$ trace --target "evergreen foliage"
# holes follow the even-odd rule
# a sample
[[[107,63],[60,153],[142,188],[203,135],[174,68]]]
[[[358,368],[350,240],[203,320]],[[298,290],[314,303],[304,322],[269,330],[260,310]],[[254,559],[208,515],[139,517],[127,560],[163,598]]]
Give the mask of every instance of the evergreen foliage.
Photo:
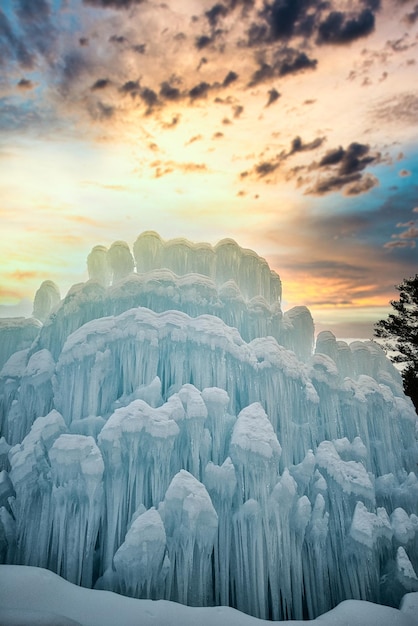
[[[380,320],[375,327],[375,336],[384,339],[384,346],[388,350],[396,353],[390,357],[393,362],[405,364],[402,374],[405,393],[410,396],[418,413],[418,273],[415,276],[404,280],[397,288],[400,293],[399,299],[391,301],[394,312],[390,314],[386,320]]]

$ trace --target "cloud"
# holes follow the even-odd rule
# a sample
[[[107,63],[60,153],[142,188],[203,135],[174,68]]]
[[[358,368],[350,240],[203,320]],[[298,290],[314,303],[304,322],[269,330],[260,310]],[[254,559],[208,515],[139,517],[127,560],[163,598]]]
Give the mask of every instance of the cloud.
[[[89,88],[93,91],[105,89],[107,87],[111,84],[111,81],[107,78],[102,78],[95,81],[95,83]]]
[[[191,144],[195,142],[203,139],[203,136],[200,134],[193,136],[185,143],[186,146]]]
[[[263,61],[260,63],[258,68],[252,75],[249,84],[249,88],[265,82],[268,82],[275,78],[297,73],[307,70],[314,70],[317,65],[317,60],[309,58],[305,52],[300,52],[290,48],[286,48],[276,52],[274,60],[270,63]]]
[[[263,62],[259,67],[252,75],[251,79],[249,83],[249,87],[252,87],[264,82],[272,80],[275,76],[275,71],[273,67],[267,63]]]
[[[202,81],[194,87],[193,88],[189,90],[188,94],[191,100],[206,98],[208,93],[211,88],[211,85],[206,82]]]
[[[379,180],[373,175],[368,173],[364,175],[357,181],[349,185],[344,188],[344,195],[348,196],[352,196],[361,194],[366,193],[371,189],[379,185]]]
[[[418,230],[415,226],[411,226],[408,230],[404,231],[397,236],[401,239],[417,239],[418,237]]]
[[[137,44],[132,46],[132,50],[133,50],[137,53],[142,55],[145,54],[146,50],[146,44]]]
[[[175,101],[181,99],[181,94],[180,90],[176,87],[172,86],[169,82],[165,81],[160,85],[160,90],[159,94],[163,99],[171,101]]]
[[[317,65],[317,59],[309,59],[307,55],[303,52],[299,52],[292,50],[287,52],[287,57],[276,65],[275,69],[279,76],[283,76],[296,73],[308,69],[315,69]]]
[[[92,6],[98,8],[105,8],[116,9],[128,9],[136,5],[142,4],[146,0],[83,0],[83,4]]]
[[[412,25],[418,20],[418,3],[414,8],[412,12],[407,14],[405,17],[405,22],[406,20],[407,24]]]
[[[137,81],[130,80],[126,82],[120,87],[120,92],[124,94],[129,94],[133,97],[135,97],[139,95],[140,91],[140,87],[138,79]]]
[[[411,242],[403,241],[393,241],[385,243],[383,247],[387,249],[404,248],[410,248],[415,249],[416,245],[415,241],[409,241]]]
[[[349,43],[357,39],[368,35],[374,30],[375,22],[375,18],[373,12],[367,8],[357,15],[348,14],[338,11],[333,11],[319,24],[318,31],[318,38],[317,40],[319,44],[344,44]]]
[[[380,122],[402,124],[416,128],[416,121],[418,117],[418,95],[413,92],[404,92],[384,100],[371,111],[371,115],[374,121]]]
[[[195,42],[195,47],[199,50],[201,50],[207,47],[213,42],[213,38],[209,36],[205,35],[201,35],[196,37]]]
[[[150,167],[154,169],[154,178],[160,178],[170,174],[177,170],[178,171],[183,174],[200,173],[208,172],[209,171],[206,164],[202,163],[188,162],[177,162],[173,160],[168,160],[166,161],[155,161],[150,164]]]
[[[228,14],[229,10],[225,5],[219,3],[215,5],[210,9],[204,13],[209,23],[212,28],[216,28],[217,25],[220,19],[224,17]]]
[[[288,152],[283,151],[277,154],[272,158],[266,161],[262,161],[255,165],[251,169],[241,173],[239,177],[244,178],[250,176],[257,179],[266,179],[266,182],[271,182],[272,179],[265,178],[276,172],[282,164],[296,153],[314,150],[320,147],[325,140],[325,137],[317,138],[310,142],[305,142],[298,136],[292,140],[290,148]],[[292,174],[301,169],[305,169],[304,165],[293,169]]]
[[[109,42],[118,44],[122,44],[126,42],[127,41],[125,37],[123,36],[112,35],[109,39]]]
[[[272,88],[272,89],[268,91],[269,98],[265,106],[268,107],[278,100],[280,96],[280,93],[274,88]]]
[[[341,162],[343,158],[345,153],[344,149],[340,146],[339,148],[335,149],[328,150],[319,162],[319,166],[322,167],[329,166],[337,164]]]
[[[403,178],[411,176],[411,171],[409,170],[403,169],[398,172],[398,175]]]
[[[72,86],[76,85],[77,81],[81,78],[83,74],[87,73],[89,69],[89,61],[81,51],[77,50],[72,50],[63,56],[59,69],[61,81],[60,82],[60,92],[62,96],[67,97]]]
[[[253,46],[257,46],[263,43],[268,43],[280,41],[287,41],[293,37],[301,37],[305,39],[309,38],[314,31],[316,23],[316,16],[320,14],[327,3],[324,2],[309,0],[273,0],[273,2],[265,2],[263,9],[259,12],[259,16],[263,21],[253,22],[250,27],[247,34],[248,38],[248,45]]]
[[[117,109],[112,105],[104,103],[99,100],[88,104],[88,112],[91,118],[97,121],[105,121],[111,119],[114,115]]]
[[[237,119],[240,117],[244,110],[244,107],[241,105],[234,105],[233,108],[233,116],[236,120]]]
[[[291,156],[293,154],[297,152],[305,151],[314,150],[321,146],[325,140],[325,137],[319,137],[308,143],[304,143],[302,139],[298,136],[292,140],[291,147],[290,151],[287,156]]]
[[[353,174],[349,175],[335,175],[324,178],[320,178],[313,186],[307,189],[306,194],[311,195],[324,195],[328,193],[342,189],[346,185],[350,183],[358,182],[361,178],[361,174]]]
[[[21,78],[17,84],[17,86],[18,88],[24,90],[30,90],[34,88],[35,87],[35,83],[32,83],[34,82],[30,80],[25,78]]]
[[[280,161],[276,160],[277,161],[265,161],[260,163],[255,166],[254,170],[257,177],[262,178],[274,172],[280,165]]]
[[[146,113],[150,113],[154,107],[158,104],[158,97],[156,93],[151,89],[147,87],[144,88],[140,90],[140,96],[143,101],[147,106],[148,108]]]
[[[223,88],[224,87],[227,87],[237,80],[238,78],[238,74],[237,74],[233,71],[229,71],[227,75],[225,77],[222,83]]]

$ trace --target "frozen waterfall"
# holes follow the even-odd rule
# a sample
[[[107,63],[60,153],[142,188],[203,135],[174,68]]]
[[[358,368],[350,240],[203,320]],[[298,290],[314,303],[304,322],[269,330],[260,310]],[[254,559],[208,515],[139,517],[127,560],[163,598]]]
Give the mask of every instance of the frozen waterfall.
[[[418,417],[402,389],[401,378],[375,342],[338,342],[330,331],[319,334],[314,350],[314,329],[310,312],[303,306],[281,312],[281,280],[258,255],[227,239],[214,246],[177,239],[165,242],[154,232],[140,234],[131,250],[126,242],[94,247],[88,258],[89,281],[73,286],[61,301],[57,287],[47,280],[37,294],[34,311],[40,319],[0,321],[0,563],[43,566],[78,584],[141,598],[167,599],[195,606],[230,605],[255,616],[274,620],[313,618],[346,599],[361,599],[397,606],[403,594],[418,589]]]

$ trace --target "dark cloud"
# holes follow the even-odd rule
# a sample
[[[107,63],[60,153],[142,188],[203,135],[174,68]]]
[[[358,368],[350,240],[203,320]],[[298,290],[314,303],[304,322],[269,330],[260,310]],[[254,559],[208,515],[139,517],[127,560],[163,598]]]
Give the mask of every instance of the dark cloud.
[[[204,13],[209,23],[212,28],[216,28],[217,25],[220,19],[224,17],[228,14],[229,10],[225,5],[219,3],[215,5],[210,9]]]
[[[127,41],[125,37],[123,36],[113,35],[109,38],[109,42],[118,44],[122,44],[126,42]]]
[[[61,91],[64,95],[69,87],[77,81],[87,70],[87,64],[84,55],[78,50],[72,50],[62,58],[61,73]]]
[[[344,149],[340,146],[339,148],[327,151],[320,161],[319,164],[320,167],[327,166],[336,165],[334,164],[340,163],[345,153]]]
[[[313,25],[311,16],[309,20],[306,12],[311,2],[304,0],[274,0],[273,4],[266,4],[263,12],[263,16],[269,25],[272,40],[283,39],[288,39],[294,35],[303,33],[309,36],[312,32]]]
[[[202,82],[197,85],[191,89],[189,90],[188,94],[191,100],[206,98],[209,91],[211,87],[211,85],[206,82]]]
[[[158,104],[158,97],[155,91],[147,87],[144,88],[140,90],[140,96],[143,101],[147,106],[148,108],[147,113],[150,113],[154,107]]]
[[[412,12],[407,14],[405,17],[406,22],[411,25],[416,23],[415,22],[418,20],[418,3],[414,8]]]
[[[278,100],[280,96],[280,93],[274,88],[272,88],[272,89],[268,91],[268,96],[269,94],[268,100],[265,106],[268,107]]]
[[[96,80],[94,84],[89,88],[93,91],[105,89],[107,87],[111,84],[111,81],[107,78],[103,78]]]
[[[272,173],[279,167],[280,163],[276,160],[277,161],[265,161],[260,163],[255,166],[254,171],[258,178],[262,178]]]
[[[213,134],[212,139],[220,139],[224,137],[224,133],[218,131]]]
[[[201,67],[208,63],[208,61],[206,57],[202,57],[199,62],[199,63],[197,67],[197,71],[198,71],[202,68]]]
[[[195,47],[199,50],[201,50],[207,47],[212,43],[213,39],[212,37],[206,35],[202,35],[195,38]]]
[[[277,77],[282,77],[290,74],[294,74],[306,70],[312,70],[316,68],[318,60],[309,58],[304,52],[300,52],[291,48],[286,48],[277,52],[274,60],[271,65],[263,61],[257,70],[252,74],[249,84],[249,88],[265,82],[268,82]]]
[[[329,13],[325,20],[320,23],[318,29],[318,43],[323,44],[345,44],[368,35],[374,30],[375,22],[375,18],[373,12],[368,8],[357,15],[346,14],[339,11],[333,11]]]
[[[351,173],[361,171],[369,164],[377,160],[378,157],[369,154],[370,148],[369,146],[355,142],[353,142],[347,148],[340,163],[339,173],[343,175],[350,175]]]
[[[343,149],[341,146],[337,149],[329,150],[321,159],[319,163],[319,168],[338,165],[338,173],[343,176],[346,176],[362,170],[368,165],[379,160],[380,156],[379,154],[370,155],[370,146],[354,142],[349,145],[347,149]]]
[[[173,86],[169,82],[165,81],[160,85],[160,97],[166,100],[174,101],[179,100],[181,96],[181,92],[178,88]]]
[[[297,152],[313,150],[319,148],[324,142],[326,137],[319,137],[310,142],[306,143],[298,136],[292,140],[291,149],[287,156],[291,156],[293,154]]]
[[[264,82],[272,80],[275,76],[275,72],[273,67],[266,63],[262,63],[258,69],[254,72],[249,83],[249,87],[252,87]]]
[[[34,88],[35,84],[30,80],[25,78],[21,78],[17,84],[17,86],[18,88],[24,90],[30,90]]]
[[[267,27],[265,24],[253,23],[250,27],[247,34],[248,40],[247,44],[251,47],[255,47],[261,44],[268,42],[269,38],[269,32]]]
[[[138,44],[132,46],[132,49],[139,54],[145,54],[146,50],[146,44]]]
[[[312,163],[309,168],[311,171],[317,169],[330,171],[330,175],[317,180],[313,186],[308,189],[306,193],[310,194],[321,195],[337,190],[342,189],[345,195],[351,196],[365,193],[374,187],[378,185],[378,179],[374,176],[368,173],[363,175],[362,172],[368,165],[379,162],[381,158],[379,153],[371,153],[369,145],[353,142],[345,149],[341,147],[327,151],[325,155],[320,159],[319,163]]]
[[[358,183],[361,178],[361,174],[352,174],[347,176],[341,175],[335,175],[324,178],[317,180],[313,186],[307,189],[306,194],[311,195],[324,195],[328,193],[340,190],[346,185],[352,183]]]
[[[120,89],[121,92],[125,94],[129,94],[133,97],[139,96],[140,92],[140,88],[139,81],[137,80],[135,81],[131,80],[126,82],[125,82]]]
[[[298,53],[295,51],[289,51],[287,58],[280,62],[276,66],[276,70],[279,76],[296,73],[308,69],[315,69],[317,65],[317,59],[310,59],[304,52]]]
[[[259,11],[258,16],[263,21],[256,21],[251,23],[247,33],[247,46],[259,46],[263,44],[269,44],[280,41],[286,42],[295,37],[300,37],[307,41],[314,33],[323,11],[329,8],[330,2],[318,0],[273,0],[273,2],[265,1],[263,9]]]
[[[146,0],[83,0],[83,4],[88,5],[99,8],[122,9],[128,9],[133,6],[138,5],[144,2]]]
[[[225,77],[222,84],[223,87],[227,87],[238,79],[238,74],[237,74],[233,71],[229,71],[227,75]]]
[[[89,39],[85,37],[80,37],[79,40],[79,44],[81,47],[85,47],[89,45]]]

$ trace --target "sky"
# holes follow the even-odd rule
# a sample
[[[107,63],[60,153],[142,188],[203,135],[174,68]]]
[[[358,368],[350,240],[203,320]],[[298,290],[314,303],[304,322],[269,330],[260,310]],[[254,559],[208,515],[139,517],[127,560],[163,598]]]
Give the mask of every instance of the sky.
[[[372,337],[373,323],[389,314],[389,301],[397,296],[395,285],[418,272],[418,46],[418,0],[109,0],[0,0],[0,316],[30,314],[33,296],[43,280],[55,280],[63,296],[72,284],[86,280],[86,258],[92,247],[123,239],[131,246],[141,232],[154,229],[165,239],[180,237],[213,244],[229,236],[266,259],[283,281],[283,310],[302,304],[310,308],[318,331],[328,329],[339,337]]]

